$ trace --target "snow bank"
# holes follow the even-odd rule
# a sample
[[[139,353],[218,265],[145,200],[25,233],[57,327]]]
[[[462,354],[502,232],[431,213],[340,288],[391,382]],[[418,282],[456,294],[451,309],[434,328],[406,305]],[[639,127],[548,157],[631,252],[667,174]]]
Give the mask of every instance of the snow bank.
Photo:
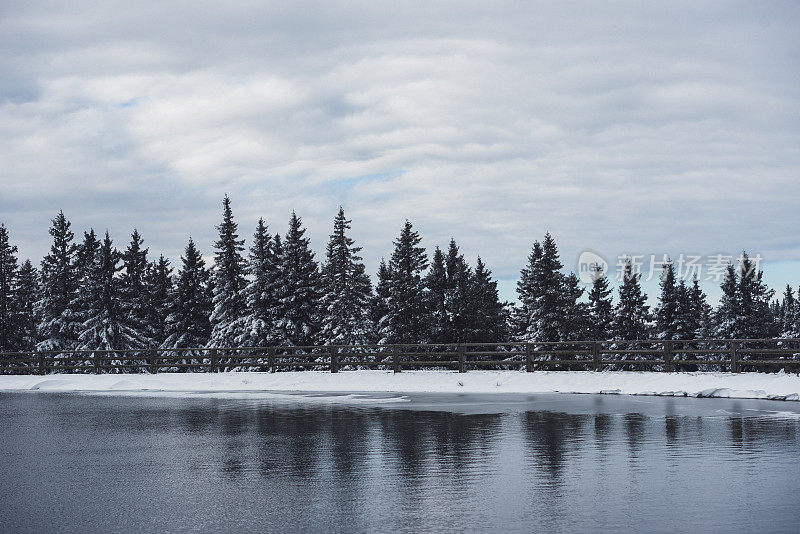
[[[724,373],[686,373],[561,371],[528,373],[509,371],[473,371],[463,374],[444,371],[409,371],[397,374],[375,370],[359,370],[332,374],[328,372],[230,373],[209,374],[191,373],[147,375],[52,375],[48,376],[16,375],[0,376],[0,391],[36,390],[41,391],[122,392],[361,392],[529,393],[542,392],[587,393],[770,399],[796,401],[800,399],[800,377],[792,374]]]

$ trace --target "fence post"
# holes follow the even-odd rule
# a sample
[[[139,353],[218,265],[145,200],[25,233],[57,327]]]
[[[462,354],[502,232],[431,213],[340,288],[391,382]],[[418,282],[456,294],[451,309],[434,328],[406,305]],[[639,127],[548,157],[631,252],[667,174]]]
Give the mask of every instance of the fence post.
[[[600,371],[600,365],[601,367],[600,358],[600,342],[596,340],[592,342],[592,346],[593,366],[595,371]]]
[[[46,366],[45,357],[44,353],[40,353],[34,348],[33,355],[38,361],[38,374],[42,375],[46,375]]]
[[[458,369],[459,373],[466,373],[466,347],[463,343],[458,345]]]
[[[740,371],[739,359],[738,348],[738,342],[734,341],[730,341],[731,359],[731,371],[734,373],[739,373]]]
[[[530,343],[525,342],[525,362],[526,372],[533,372],[533,363]]]
[[[331,373],[338,373],[339,368],[338,357],[338,348],[335,346],[330,346],[330,367]]]
[[[98,356],[97,352],[93,352],[92,354],[92,358],[94,367],[94,373],[97,374],[101,374],[100,359]]]
[[[274,347],[269,347],[268,350],[267,354],[269,370],[270,373],[274,373],[276,371],[275,362],[275,355],[276,351]]]
[[[673,366],[672,359],[673,361],[672,346],[672,340],[664,340],[663,343],[664,357],[664,361],[665,365],[664,370],[666,372],[673,372]]]
[[[212,348],[210,352],[210,361],[209,372],[214,373],[217,371],[217,350],[216,348]]]
[[[400,353],[399,346],[395,345],[393,348],[393,367],[394,373],[401,373],[401,368]]]

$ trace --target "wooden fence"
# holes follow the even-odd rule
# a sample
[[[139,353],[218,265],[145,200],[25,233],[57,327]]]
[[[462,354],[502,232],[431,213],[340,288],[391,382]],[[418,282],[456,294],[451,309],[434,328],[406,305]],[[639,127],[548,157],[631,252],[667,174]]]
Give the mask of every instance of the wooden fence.
[[[357,369],[382,369],[397,372],[414,369],[446,369],[463,372],[473,369],[548,370],[639,370],[671,372],[676,371],[771,371],[800,372],[800,339],[703,339],[699,340],[668,340],[476,343],[441,344],[268,347],[205,348],[180,348],[115,351],[103,350],[37,351],[0,353],[0,374],[200,372],[314,370],[336,372]]]

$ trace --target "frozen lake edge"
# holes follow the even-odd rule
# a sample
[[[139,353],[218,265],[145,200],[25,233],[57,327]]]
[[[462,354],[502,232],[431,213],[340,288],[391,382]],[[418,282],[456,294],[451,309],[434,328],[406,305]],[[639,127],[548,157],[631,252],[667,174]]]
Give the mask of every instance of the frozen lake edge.
[[[0,375],[0,391],[79,392],[176,393],[180,392],[249,393],[264,392],[386,392],[409,393],[581,393],[725,398],[764,399],[800,401],[800,376],[793,374],[732,373],[712,372],[670,373],[646,372],[539,371],[532,373],[512,371],[472,371],[462,374],[446,371],[406,371],[396,374],[389,371],[359,370],[336,373],[311,371],[267,373],[250,372],[208,373],[162,373],[155,375],[134,374],[68,375]]]

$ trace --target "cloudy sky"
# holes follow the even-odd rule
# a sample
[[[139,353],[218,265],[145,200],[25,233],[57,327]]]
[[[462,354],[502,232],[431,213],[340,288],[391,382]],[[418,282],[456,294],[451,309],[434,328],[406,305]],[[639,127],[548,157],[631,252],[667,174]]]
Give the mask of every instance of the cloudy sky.
[[[48,221],[62,208],[76,231],[109,229],[120,247],[136,226],[152,250],[177,259],[191,234],[208,256],[224,193],[229,193],[243,235],[249,238],[260,215],[274,231],[284,231],[292,208],[303,217],[315,248],[321,253],[338,205],[344,206],[372,273],[407,217],[420,231],[429,250],[454,236],[472,262],[479,253],[502,282],[504,296],[513,298],[513,284],[533,242],[549,230],[557,239],[567,268],[575,269],[579,252],[589,248],[614,262],[618,254],[738,254],[743,248],[763,256],[767,278],[774,284],[800,281],[800,10],[798,2],[451,2],[323,3],[234,1],[222,2],[31,2],[0,3],[0,221],[8,226],[21,254],[38,262],[49,246]]]

